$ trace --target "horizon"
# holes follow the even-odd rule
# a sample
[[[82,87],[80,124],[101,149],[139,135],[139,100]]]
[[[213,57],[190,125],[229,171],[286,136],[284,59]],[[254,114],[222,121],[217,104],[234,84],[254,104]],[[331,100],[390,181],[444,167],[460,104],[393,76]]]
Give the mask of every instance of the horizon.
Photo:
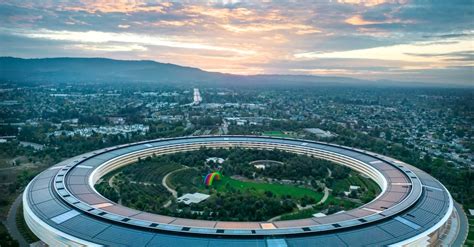
[[[116,59],[104,57],[33,57],[29,58],[6,56],[0,56],[0,59],[5,58],[28,60],[37,60],[60,59],[98,59],[125,62],[150,62],[162,65],[170,65],[180,67],[184,69],[196,69],[206,73],[215,73],[228,76],[255,77],[262,76],[262,77],[269,76],[302,77],[306,77],[324,80],[325,79],[338,79],[343,80],[347,79],[349,81],[343,81],[333,82],[334,85],[339,86],[344,85],[351,86],[379,86],[398,87],[402,88],[407,87],[422,87],[445,88],[463,88],[470,89],[474,88],[474,84],[452,83],[445,84],[422,81],[415,82],[403,81],[398,81],[387,79],[361,79],[348,76],[326,75],[298,74],[235,74],[223,72],[218,72],[208,71],[201,68],[171,63],[167,63],[153,60]],[[295,78],[295,81],[289,81],[286,86],[302,86]],[[306,81],[306,85],[316,85],[320,82],[327,83],[323,81]],[[323,86],[331,86],[326,84]]]
[[[240,1],[174,2],[148,1],[117,1],[110,3],[103,1],[52,1],[35,3],[12,0],[0,3],[2,26],[0,30],[0,55],[24,58],[52,58],[56,57],[105,58],[120,60],[146,60],[196,68],[206,71],[240,75],[305,75],[350,78],[373,81],[386,80],[399,82],[432,83],[449,86],[454,85],[473,85],[474,73],[474,54],[472,21],[474,14],[469,9],[473,4],[469,1],[422,3],[415,1],[364,1],[346,0],[290,3],[284,2],[274,3],[270,2],[260,3]]]

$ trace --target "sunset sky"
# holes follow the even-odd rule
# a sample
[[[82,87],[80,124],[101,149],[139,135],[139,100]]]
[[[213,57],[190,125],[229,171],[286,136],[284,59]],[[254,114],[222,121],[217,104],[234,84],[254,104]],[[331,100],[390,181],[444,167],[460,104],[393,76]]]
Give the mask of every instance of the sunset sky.
[[[434,82],[449,84],[474,84],[474,1],[441,0],[435,1],[334,0],[318,1],[187,1],[173,2],[130,0],[94,1],[90,0],[60,1],[49,0],[25,1],[0,0],[0,56],[30,57],[105,57],[118,59],[151,60],[200,68],[209,71],[243,74],[304,74],[390,80]]]

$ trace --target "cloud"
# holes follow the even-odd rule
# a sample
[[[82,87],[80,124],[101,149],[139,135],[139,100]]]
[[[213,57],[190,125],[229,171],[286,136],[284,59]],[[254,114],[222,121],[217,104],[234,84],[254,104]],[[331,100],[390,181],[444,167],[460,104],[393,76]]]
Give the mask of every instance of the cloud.
[[[360,15],[355,15],[345,20],[345,22],[351,25],[358,26],[375,25],[380,24],[384,24],[403,23],[410,23],[410,21],[404,21],[397,19],[374,20],[366,20]]]
[[[433,51],[440,50],[444,51],[448,53],[453,52],[460,52],[473,49],[471,40],[457,40],[459,41],[449,43],[427,42],[417,42],[406,44],[400,44],[388,46],[384,46],[365,49],[343,51],[331,52],[307,52],[294,54],[297,59],[337,58],[371,59],[394,60],[412,62],[441,62],[437,57],[429,56],[423,56],[423,54],[430,53]]]
[[[91,13],[103,12],[104,13],[113,13],[117,12],[120,13],[143,12],[153,12],[164,13],[166,7],[169,7],[169,4],[147,4],[146,2],[138,0],[116,0],[112,1],[102,0],[82,0],[78,2],[75,2],[79,4],[70,5],[66,5],[61,7],[62,10],[73,11],[83,11]]]
[[[260,14],[253,10],[241,7],[241,8],[214,7],[206,5],[186,5],[181,11],[186,14],[193,16],[207,16],[216,19],[237,20],[241,20],[254,21],[258,19],[264,19],[268,20],[272,18],[272,17],[276,17],[273,12],[267,13],[262,13],[262,15],[257,15]]]
[[[421,37],[426,38],[448,38],[446,39],[454,38],[458,38],[470,36],[473,36],[474,34],[470,33],[450,33],[448,34],[436,34],[424,35]]]
[[[236,49],[234,48],[224,47],[201,43],[186,42],[186,40],[182,40],[153,35],[148,35],[132,33],[118,33],[108,32],[88,31],[84,32],[68,31],[58,31],[43,29],[39,30],[13,30],[12,33],[16,35],[36,39],[44,39],[61,41],[65,41],[87,43],[98,43],[119,42],[124,43],[157,46],[161,46],[177,48],[196,49],[222,51],[227,51],[242,54],[249,54],[253,53],[252,51]]]
[[[407,0],[337,0],[337,2],[345,4],[360,5],[371,7],[383,4],[390,3],[394,4],[392,3],[404,4],[408,2]]]
[[[95,44],[97,45],[85,44],[76,44],[74,45],[66,46],[66,49],[67,48],[92,51],[106,51],[110,52],[129,51],[145,51],[149,50],[146,47],[138,45],[133,44],[129,45],[125,44],[111,45]]]
[[[283,30],[293,30],[297,34],[301,34],[301,35],[305,34],[320,33],[321,31],[316,29],[309,25],[297,24],[288,23],[278,24],[265,23],[263,24],[238,25],[228,25],[230,24],[221,25],[221,27],[229,31],[238,33],[243,32],[263,32]]]
[[[443,60],[454,61],[461,61],[470,62],[474,64],[474,50],[465,50],[467,51],[462,51],[435,53],[407,53],[407,55],[414,56],[423,57],[434,58],[438,58]]]
[[[367,77],[368,76],[378,74],[387,74],[387,72],[383,71],[376,71],[368,69],[369,70],[362,70],[353,68],[349,69],[332,68],[330,69],[290,69],[290,71],[300,73],[302,72],[306,74],[317,75],[331,75],[344,76],[348,76],[363,75]]]
[[[472,45],[474,12],[472,12],[472,0],[434,1],[414,0],[395,0],[265,1],[261,2],[228,0],[195,1],[191,0],[167,2],[155,0],[78,0],[70,1],[52,0],[42,1],[2,0],[0,4],[0,55],[23,56],[103,56],[122,59],[148,59],[186,65],[214,71],[244,74],[261,73],[291,73],[337,75],[348,75],[360,78],[382,79],[386,77],[397,79],[424,78],[441,81],[447,78],[456,78],[468,83],[468,69],[460,67],[473,65]],[[439,79],[430,77],[429,70],[435,71]],[[464,76],[456,76],[457,71]]]

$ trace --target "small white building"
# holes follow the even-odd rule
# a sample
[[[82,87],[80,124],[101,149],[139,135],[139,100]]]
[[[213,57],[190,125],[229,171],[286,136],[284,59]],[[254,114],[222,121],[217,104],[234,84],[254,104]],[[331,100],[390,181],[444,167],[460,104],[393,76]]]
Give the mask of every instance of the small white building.
[[[313,214],[313,218],[314,217],[318,218],[326,216],[326,214],[319,212],[321,213],[317,213]]]
[[[261,170],[263,170],[267,167],[263,164],[255,164],[254,166],[255,168]]]
[[[237,120],[236,123],[236,125],[241,126],[242,126],[246,125],[247,121],[248,120]]]
[[[361,189],[360,188],[360,186],[358,186],[350,185],[350,189],[349,187],[350,191],[355,190]]]
[[[217,164],[222,164],[225,160],[223,158],[215,157],[210,157],[206,159],[206,163],[210,162],[219,163]]]
[[[199,203],[209,198],[211,196],[206,194],[196,192],[192,194],[188,193],[178,198],[177,197],[177,202],[186,204],[187,205],[191,204],[192,203]]]

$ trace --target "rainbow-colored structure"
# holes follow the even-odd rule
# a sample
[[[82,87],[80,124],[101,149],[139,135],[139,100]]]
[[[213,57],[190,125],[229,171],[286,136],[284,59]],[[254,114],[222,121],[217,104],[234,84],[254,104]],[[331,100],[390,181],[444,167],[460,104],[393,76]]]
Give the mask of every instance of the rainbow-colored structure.
[[[207,187],[211,186],[214,180],[220,180],[222,176],[221,173],[217,172],[213,172],[211,173],[210,173],[205,177],[204,182]]]

